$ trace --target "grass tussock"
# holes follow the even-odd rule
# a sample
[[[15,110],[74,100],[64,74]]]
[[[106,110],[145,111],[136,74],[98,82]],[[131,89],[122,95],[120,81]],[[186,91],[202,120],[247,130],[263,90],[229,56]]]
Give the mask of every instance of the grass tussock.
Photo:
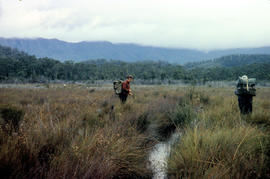
[[[177,178],[181,177],[194,178],[250,178],[260,176],[266,171],[266,165],[267,157],[265,153],[266,147],[263,143],[266,136],[256,128],[248,127],[241,127],[237,126],[236,128],[230,129],[223,128],[214,130],[210,130],[202,128],[187,129],[180,143],[175,146],[169,162],[169,174]]]
[[[2,128],[2,130],[8,132],[8,133],[12,133],[13,131],[17,132],[19,128],[20,122],[22,121],[24,114],[24,112],[22,110],[12,106],[7,105],[4,105],[0,106],[0,117]]]

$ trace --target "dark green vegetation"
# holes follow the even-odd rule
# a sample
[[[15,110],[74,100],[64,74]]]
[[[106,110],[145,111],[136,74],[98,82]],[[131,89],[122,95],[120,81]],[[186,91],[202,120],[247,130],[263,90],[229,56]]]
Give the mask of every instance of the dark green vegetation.
[[[221,57],[216,59],[198,62],[190,63],[188,63],[185,65],[184,66],[189,69],[200,68],[204,68],[223,67],[228,67],[226,68],[234,67],[238,67],[252,64],[257,63],[270,63],[270,55],[247,55],[244,54],[240,55],[230,55]]]
[[[57,80],[76,81],[83,81],[94,82],[94,80],[108,80],[123,79],[128,74],[133,74],[138,81],[138,79],[151,81],[152,80],[158,80],[159,83],[166,82],[170,82],[170,80],[181,80],[187,83],[194,82],[202,82],[224,80],[234,80],[239,76],[245,74],[258,80],[270,80],[270,67],[269,56],[265,55],[243,55],[223,57],[222,60],[217,60],[212,63],[221,65],[215,65],[211,68],[197,68],[187,69],[182,66],[163,62],[143,61],[145,62],[135,62],[129,63],[120,61],[94,60],[77,63],[71,61],[61,62],[53,59],[45,58],[37,58],[18,51],[7,47],[0,46],[0,78],[1,82],[45,82]]]

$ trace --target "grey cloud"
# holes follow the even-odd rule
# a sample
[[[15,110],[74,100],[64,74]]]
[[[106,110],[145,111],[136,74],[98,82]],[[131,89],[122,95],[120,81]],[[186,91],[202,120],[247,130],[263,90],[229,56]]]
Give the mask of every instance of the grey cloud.
[[[0,16],[4,25],[0,30],[0,36],[19,36],[23,32],[25,36],[50,37],[70,41],[80,41],[105,40],[115,42],[131,42],[148,45],[172,47],[184,47],[204,49],[259,46],[270,45],[270,37],[268,34],[270,31],[270,3],[263,0],[258,1],[250,0],[222,0],[224,1],[208,0],[201,1],[193,0],[169,0],[165,1],[161,0],[138,0],[134,1],[118,0],[79,0],[75,1],[69,0],[42,0],[38,1],[34,0],[29,0],[17,7],[19,14],[15,16],[12,14],[15,4],[5,0],[5,6],[0,6],[0,14],[2,9],[6,12]]]
[[[69,31],[76,29],[82,28],[81,27],[86,25],[86,20],[87,22],[91,21],[91,18],[87,17],[80,17],[72,15],[70,15],[64,18],[61,18],[52,22],[53,21],[43,21],[42,24],[43,25],[48,28],[52,28],[52,29],[56,28],[65,29]]]
[[[3,10],[1,0],[0,2],[0,20],[1,22],[2,12]]]

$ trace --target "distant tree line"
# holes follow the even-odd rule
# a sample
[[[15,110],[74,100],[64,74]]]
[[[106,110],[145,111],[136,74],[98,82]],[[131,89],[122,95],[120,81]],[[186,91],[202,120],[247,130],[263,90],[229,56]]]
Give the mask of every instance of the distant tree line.
[[[259,54],[253,55],[255,54],[239,54],[235,55],[229,55],[218,58],[211,60],[202,61],[196,62],[191,62],[184,65],[186,69],[199,68],[204,68],[223,67],[236,67],[243,66],[256,63],[270,63],[270,55]]]
[[[197,68],[190,70],[189,69],[187,74],[191,75],[190,79],[199,82],[215,81],[226,80],[228,81],[235,80],[240,76],[244,75],[248,75],[248,77],[258,78],[256,79],[259,80],[265,80],[270,81],[270,63],[256,63],[252,64],[235,67],[231,67],[229,68],[223,67],[203,68]]]
[[[123,79],[128,74],[133,74],[136,79],[147,80],[182,80],[185,82],[202,82],[224,80],[235,80],[239,76],[246,74],[259,80],[270,80],[270,63],[266,62],[230,67],[197,68],[187,69],[182,66],[159,61],[159,62],[150,61],[134,62],[129,63],[121,61],[100,59],[98,60],[91,60],[84,62],[80,62],[76,63],[72,61],[59,62],[61,61],[48,58],[38,58],[10,48],[0,46],[0,82],[15,81],[39,82],[59,80],[75,81],[98,80],[110,80]]]

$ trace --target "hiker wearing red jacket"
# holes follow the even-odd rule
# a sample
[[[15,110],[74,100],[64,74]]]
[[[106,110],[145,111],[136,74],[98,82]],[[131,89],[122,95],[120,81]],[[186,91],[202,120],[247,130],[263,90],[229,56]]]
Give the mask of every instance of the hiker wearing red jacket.
[[[133,81],[133,77],[132,75],[128,75],[126,80],[122,83],[122,89],[120,94],[119,95],[120,99],[124,105],[125,101],[126,102],[128,95],[132,95],[130,87],[130,82]]]

